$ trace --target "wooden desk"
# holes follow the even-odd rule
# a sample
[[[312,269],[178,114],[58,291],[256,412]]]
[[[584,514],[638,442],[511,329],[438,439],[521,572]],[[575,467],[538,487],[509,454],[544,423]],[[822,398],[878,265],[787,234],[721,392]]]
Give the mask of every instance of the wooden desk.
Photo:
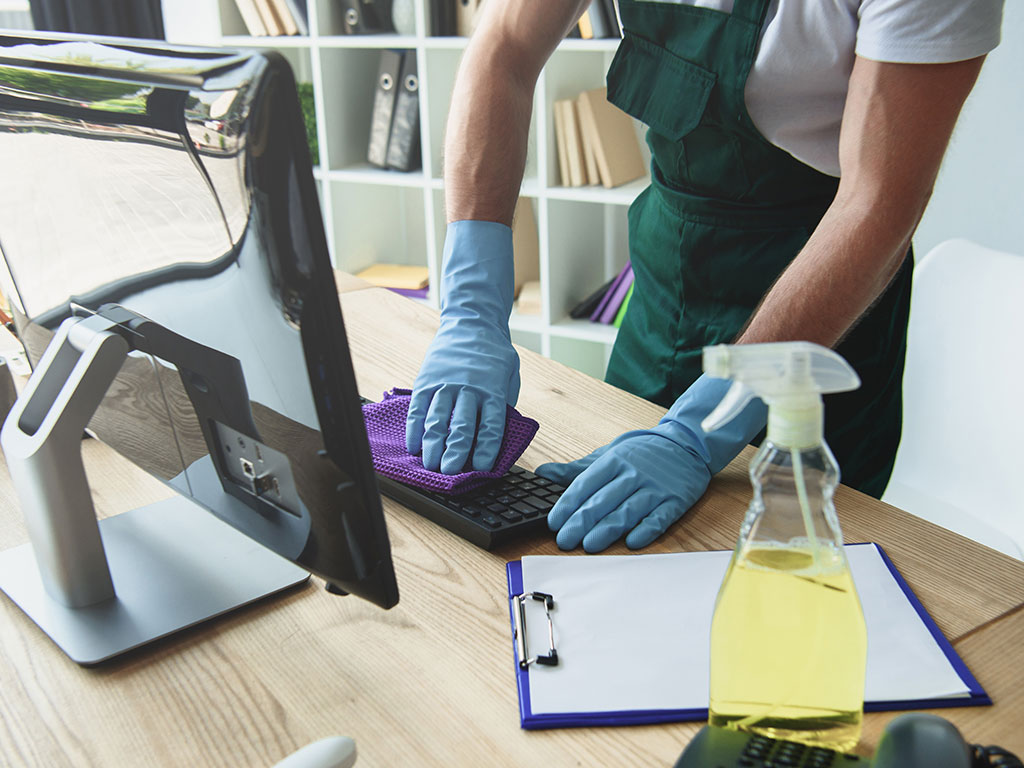
[[[0,599],[0,765],[267,766],[310,741],[332,734],[352,735],[359,748],[358,766],[669,766],[701,724],[526,732],[519,729],[505,583],[505,562],[527,554],[557,554],[552,536],[543,535],[489,554],[385,499],[385,508],[401,595],[399,606],[386,612],[357,599],[332,597],[314,584],[183,633],[93,670],[73,665],[5,596]],[[996,743],[1024,754],[1024,565],[844,487],[836,499],[847,540],[880,542],[997,704],[993,707],[937,710],[961,726],[969,741]],[[656,423],[659,408],[528,352],[523,352],[520,409],[543,425],[521,462],[526,466],[578,457],[630,428]],[[348,279],[341,280],[342,304],[361,392],[370,398],[395,385],[410,385],[436,324],[436,315],[419,304]],[[652,552],[731,548],[748,500],[747,451],[714,480],[710,491],[682,522],[648,549]],[[116,513],[169,495],[167,489],[94,440],[82,445],[100,514]],[[0,467],[0,549],[27,540],[5,468]],[[892,713],[868,715],[861,751],[869,752]],[[620,543],[609,554],[626,552]]]

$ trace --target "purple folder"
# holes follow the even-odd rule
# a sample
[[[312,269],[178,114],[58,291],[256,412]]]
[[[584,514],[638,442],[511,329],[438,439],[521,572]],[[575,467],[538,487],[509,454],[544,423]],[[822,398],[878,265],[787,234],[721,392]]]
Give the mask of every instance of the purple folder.
[[[610,287],[608,289],[589,318],[591,322],[600,322],[599,319],[605,311],[619,285],[625,280],[627,272],[631,273],[632,269],[628,260],[626,264],[616,276]]]
[[[426,299],[428,295],[428,288],[426,287],[419,289],[389,287],[388,290],[389,290],[403,296],[415,298]]]
[[[605,308],[600,315],[598,321],[603,324],[611,324],[614,320],[627,294],[634,281],[634,275],[631,264],[627,263],[627,270],[622,280],[615,286],[611,296]]]

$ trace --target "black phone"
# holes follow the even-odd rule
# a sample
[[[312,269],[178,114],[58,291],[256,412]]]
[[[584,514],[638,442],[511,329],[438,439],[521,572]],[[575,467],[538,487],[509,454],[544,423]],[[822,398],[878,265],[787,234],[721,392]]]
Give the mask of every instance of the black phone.
[[[1004,768],[1024,768],[1020,760],[1001,748],[968,745],[954,725],[941,717],[923,713],[900,715],[887,725],[872,759],[803,744],[735,730],[709,726],[702,729],[688,746],[675,764],[675,768],[982,768],[986,766],[1000,766]]]

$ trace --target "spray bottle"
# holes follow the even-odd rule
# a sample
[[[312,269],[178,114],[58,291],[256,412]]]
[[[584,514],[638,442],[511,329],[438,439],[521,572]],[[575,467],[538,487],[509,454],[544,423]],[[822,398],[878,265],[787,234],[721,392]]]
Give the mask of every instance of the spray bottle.
[[[706,433],[725,425],[756,395],[768,405],[767,436],[749,466],[754,493],[735,550],[717,597],[711,632],[709,723],[840,750],[849,750],[857,743],[861,729],[867,641],[863,614],[842,545],[842,536],[832,499],[840,471],[823,437],[824,417],[822,394],[856,389],[860,383],[856,372],[835,352],[807,342],[705,347],[703,361],[706,374],[735,381],[720,404],[701,424]]]

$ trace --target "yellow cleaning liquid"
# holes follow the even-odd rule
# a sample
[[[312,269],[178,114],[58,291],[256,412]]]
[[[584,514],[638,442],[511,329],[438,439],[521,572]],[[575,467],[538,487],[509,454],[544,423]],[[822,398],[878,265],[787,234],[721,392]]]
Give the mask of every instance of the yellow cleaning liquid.
[[[804,542],[789,547],[752,544],[734,557],[719,592],[711,630],[710,680],[710,724],[760,732],[766,735],[841,750],[850,750],[859,740],[863,713],[864,676],[867,641],[862,611],[845,558],[832,543],[819,542],[816,549]]]

